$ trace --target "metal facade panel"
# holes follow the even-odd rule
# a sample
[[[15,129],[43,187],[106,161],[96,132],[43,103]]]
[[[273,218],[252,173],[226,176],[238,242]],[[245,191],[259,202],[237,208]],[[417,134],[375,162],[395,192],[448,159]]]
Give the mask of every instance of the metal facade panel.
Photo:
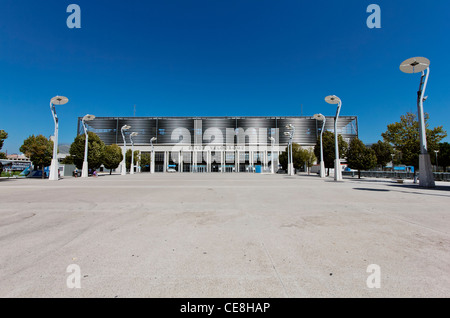
[[[286,125],[291,124],[295,127],[295,132],[293,142],[302,145],[312,145],[316,144],[317,139],[316,120],[311,118],[293,118],[281,118],[277,120],[277,124],[279,129],[280,139],[280,144],[287,144],[289,141],[289,137],[284,135],[284,133],[290,131],[290,130],[286,128]]]
[[[156,120],[154,119],[138,118],[130,117],[128,118],[118,118],[118,128],[119,126],[118,135],[118,144],[123,146],[123,139],[121,133],[121,129],[125,124],[132,127],[127,131],[125,131],[125,136],[127,145],[131,144],[129,135],[133,132],[137,132],[139,134],[133,138],[134,144],[150,144],[150,139],[156,135]]]
[[[212,133],[216,127],[223,135],[223,143],[226,143],[226,128],[234,129],[240,128],[239,132],[244,135],[246,144],[253,144],[256,139],[258,143],[271,143],[266,140],[262,141],[260,133],[266,129],[268,137],[275,128],[279,128],[279,144],[288,144],[289,138],[283,135],[288,130],[284,127],[288,124],[293,124],[296,130],[293,142],[303,145],[315,145],[321,125],[311,117],[173,117],[169,118],[141,117],[98,117],[93,121],[87,122],[88,130],[97,134],[107,145],[115,143],[123,146],[123,141],[120,129],[124,125],[130,125],[131,129],[126,134],[126,139],[128,146],[130,143],[129,134],[134,131],[140,134],[133,139],[136,145],[150,145],[150,139],[155,136],[159,139],[153,144],[164,144],[173,145],[187,137],[187,141],[194,145],[195,137],[197,132],[197,141],[207,144],[216,140],[220,143],[220,138],[216,139],[209,136],[205,136],[205,132]],[[358,136],[357,116],[340,116],[338,123],[338,133],[348,140]],[[327,117],[326,130],[334,132],[334,117]],[[78,118],[79,125],[78,134],[84,133],[80,118]]]
[[[236,124],[236,120],[231,118],[206,118],[201,120],[202,125],[203,139],[203,143],[223,145],[226,144],[228,138],[230,142],[235,142],[234,133],[235,128]],[[228,137],[226,136],[228,132]]]
[[[194,118],[177,118],[169,119],[163,118],[165,119],[158,119],[157,144],[176,144],[184,140],[185,135],[189,134],[191,140],[186,143],[193,143],[194,131]],[[176,132],[175,129],[179,129]]]

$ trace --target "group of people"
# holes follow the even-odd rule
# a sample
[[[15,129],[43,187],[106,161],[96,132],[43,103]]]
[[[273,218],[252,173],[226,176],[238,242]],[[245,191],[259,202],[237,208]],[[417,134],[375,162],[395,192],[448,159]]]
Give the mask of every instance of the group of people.
[[[73,176],[76,178],[80,176],[81,176],[77,168],[76,167],[73,173]],[[92,176],[95,177],[99,176],[98,175],[96,170],[93,170],[92,172]],[[91,170],[88,171],[91,172]],[[91,174],[90,172],[89,174]]]

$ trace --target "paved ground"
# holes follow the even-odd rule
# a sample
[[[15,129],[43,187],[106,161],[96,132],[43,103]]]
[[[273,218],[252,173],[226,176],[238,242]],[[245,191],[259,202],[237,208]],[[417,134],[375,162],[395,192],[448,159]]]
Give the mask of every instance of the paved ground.
[[[103,176],[86,180],[69,178],[56,182],[37,180],[0,180],[0,297],[355,297],[450,297],[450,184],[441,182],[435,190],[421,189],[412,184],[398,185],[391,181],[347,179],[340,184],[313,176],[300,176],[233,174],[141,174],[130,176]],[[376,263],[381,269],[381,289],[367,288],[367,266]],[[79,266],[81,273],[81,289],[69,289],[66,284],[73,277],[65,271],[71,263]]]

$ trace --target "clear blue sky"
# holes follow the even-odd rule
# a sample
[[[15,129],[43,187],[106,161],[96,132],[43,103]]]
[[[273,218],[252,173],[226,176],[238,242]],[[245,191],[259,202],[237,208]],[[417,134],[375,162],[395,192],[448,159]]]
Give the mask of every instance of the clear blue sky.
[[[430,113],[432,126],[442,125],[450,131],[450,58],[450,0],[421,1],[417,0],[330,0],[312,1],[290,0],[168,0],[161,1],[125,0],[118,1],[95,0],[1,0],[0,7],[0,127],[10,133],[2,151],[17,152],[24,139],[33,134],[52,135],[54,127],[49,105],[50,98],[56,95],[68,96],[70,103],[58,108],[60,123],[60,143],[71,143],[75,137],[78,117],[89,113],[99,116],[133,116],[133,104],[137,107],[136,116],[282,116],[299,115],[303,104],[303,115],[312,115],[319,112],[333,117],[336,109],[324,102],[325,95],[336,94],[343,100],[342,115],[359,115],[360,138],[366,143],[376,142],[388,124],[399,120],[401,115],[416,110],[416,95],[420,76],[401,73],[398,65],[405,59],[416,56],[425,56],[431,60],[431,73],[425,110]],[[366,7],[372,3],[380,4],[382,12],[382,29],[368,29]],[[66,8],[70,3],[80,4],[82,29],[68,29]]]

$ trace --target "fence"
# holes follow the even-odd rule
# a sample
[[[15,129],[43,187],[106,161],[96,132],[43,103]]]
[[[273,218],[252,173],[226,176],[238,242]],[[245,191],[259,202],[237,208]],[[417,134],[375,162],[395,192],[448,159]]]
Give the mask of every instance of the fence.
[[[415,174],[411,172],[393,171],[361,171],[361,177],[381,178],[400,179],[413,179]],[[436,172],[433,173],[435,181],[450,181],[450,173]],[[345,176],[358,177],[358,171],[345,171],[341,173]],[[417,172],[416,176],[419,176],[419,173]]]

